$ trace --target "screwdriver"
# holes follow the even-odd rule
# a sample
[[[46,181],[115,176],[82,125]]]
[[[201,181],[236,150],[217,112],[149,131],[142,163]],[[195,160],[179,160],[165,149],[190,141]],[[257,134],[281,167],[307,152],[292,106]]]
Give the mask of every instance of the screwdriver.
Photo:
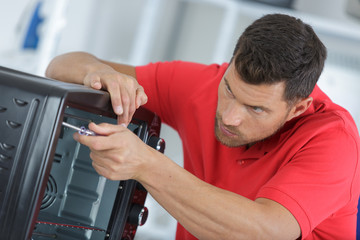
[[[94,132],[90,130],[83,126],[79,127],[76,126],[68,123],[66,122],[62,122],[63,127],[64,126],[75,130],[78,131],[79,134],[89,136],[95,136],[98,135]]]

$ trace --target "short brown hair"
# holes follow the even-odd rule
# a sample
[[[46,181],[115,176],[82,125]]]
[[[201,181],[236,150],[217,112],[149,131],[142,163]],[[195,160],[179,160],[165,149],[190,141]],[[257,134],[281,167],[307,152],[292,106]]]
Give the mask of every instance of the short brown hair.
[[[299,19],[283,14],[268,14],[257,20],[248,27],[246,29],[240,37],[234,50],[232,60],[234,62],[237,72],[244,81],[251,84],[269,84],[284,81],[285,85],[284,99],[289,103],[308,97],[313,90],[322,72],[327,53],[326,49],[310,25],[304,23]]]

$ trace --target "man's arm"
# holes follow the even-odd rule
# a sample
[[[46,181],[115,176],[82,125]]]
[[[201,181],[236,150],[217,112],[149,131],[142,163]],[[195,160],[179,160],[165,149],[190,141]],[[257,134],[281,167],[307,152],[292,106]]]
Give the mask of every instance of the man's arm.
[[[136,109],[147,102],[147,97],[142,87],[136,82],[136,76],[135,67],[123,64],[114,63],[101,60],[90,54],[82,52],[74,52],[61,55],[54,58],[50,63],[46,71],[45,75],[50,78],[56,79],[61,81],[82,84],[89,86],[95,89],[103,89],[109,92],[114,110],[117,115],[119,115],[118,122],[128,124],[130,121]]]
[[[161,164],[154,166],[154,170],[145,172],[144,180],[139,180],[153,197],[181,224],[192,234],[199,239],[297,239],[301,233],[299,225],[294,217],[286,208],[272,200],[260,198],[253,201],[234,193],[220,189],[204,182],[194,176],[167,159]]]
[[[85,52],[70,52],[58,56],[53,59],[52,60],[47,67],[45,75],[48,77],[60,80],[62,81],[75,83],[80,84],[84,84],[84,80],[87,75],[96,71],[115,70],[120,73],[136,78],[135,67],[128,65],[106,61],[100,59],[95,56]]]
[[[297,239],[301,233],[299,225],[294,216],[283,206],[269,199],[260,198],[253,201],[239,195],[213,186],[197,178],[176,164],[168,158],[145,144],[130,131],[121,125],[102,124],[98,125],[91,123],[89,128],[103,136],[92,137],[74,134],[76,140],[90,148],[94,168],[101,175],[113,180],[119,180],[134,179],[140,182],[161,205],[190,232],[199,239]]]

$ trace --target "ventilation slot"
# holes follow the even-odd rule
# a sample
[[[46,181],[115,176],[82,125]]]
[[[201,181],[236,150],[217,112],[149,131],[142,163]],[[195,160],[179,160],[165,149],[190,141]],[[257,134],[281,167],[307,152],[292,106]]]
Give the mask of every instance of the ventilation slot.
[[[6,120],[6,123],[10,128],[15,129],[21,126],[21,124],[13,121]]]
[[[28,102],[18,99],[15,98],[13,99],[15,104],[18,106],[23,107],[27,105],[28,103]]]
[[[62,155],[57,153],[55,153],[54,158],[54,162],[60,163],[62,159]]]
[[[0,106],[0,113],[4,112],[8,109],[7,108]]]
[[[0,175],[6,174],[5,173],[5,171],[9,170],[8,169],[4,167],[1,167],[0,165]]]
[[[4,163],[8,160],[12,158],[3,154],[0,154],[0,162]]]
[[[45,192],[40,209],[43,210],[48,208],[55,202],[57,195],[57,186],[55,181],[53,177],[50,174],[47,184],[45,191]]]
[[[5,151],[9,151],[15,148],[14,147],[14,146],[11,145],[6,143],[1,143],[0,141],[0,147]]]

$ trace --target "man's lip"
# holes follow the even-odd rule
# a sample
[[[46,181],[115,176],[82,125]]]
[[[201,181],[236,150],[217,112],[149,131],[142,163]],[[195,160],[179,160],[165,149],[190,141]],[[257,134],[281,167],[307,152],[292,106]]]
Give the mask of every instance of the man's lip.
[[[219,123],[219,127],[222,132],[227,136],[232,137],[237,136],[237,135],[226,128],[223,124]]]

